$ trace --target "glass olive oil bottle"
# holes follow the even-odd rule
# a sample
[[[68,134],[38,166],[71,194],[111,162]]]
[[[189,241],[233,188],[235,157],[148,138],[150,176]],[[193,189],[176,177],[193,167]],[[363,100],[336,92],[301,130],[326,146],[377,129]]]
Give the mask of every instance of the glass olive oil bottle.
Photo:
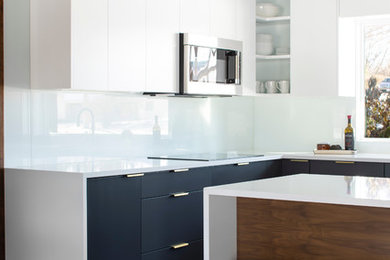
[[[347,127],[346,127],[344,132],[345,142],[345,150],[354,150],[354,131],[351,124],[351,115],[348,115],[348,123]]]

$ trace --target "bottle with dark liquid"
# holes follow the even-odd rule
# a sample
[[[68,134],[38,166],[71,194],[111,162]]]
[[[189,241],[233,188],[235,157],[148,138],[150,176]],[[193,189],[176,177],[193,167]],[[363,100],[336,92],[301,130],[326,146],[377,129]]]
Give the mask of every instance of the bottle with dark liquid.
[[[354,132],[351,123],[351,115],[348,115],[348,126],[346,127],[344,132],[345,136],[345,150],[354,150]]]

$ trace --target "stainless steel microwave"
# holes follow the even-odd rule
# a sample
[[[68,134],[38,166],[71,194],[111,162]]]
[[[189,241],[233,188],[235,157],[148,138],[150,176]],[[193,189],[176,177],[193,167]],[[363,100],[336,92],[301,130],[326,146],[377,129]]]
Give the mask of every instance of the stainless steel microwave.
[[[179,33],[180,54],[180,68],[179,91],[181,95],[219,95],[223,96],[242,95],[241,76],[241,66],[242,42],[238,41],[191,34]]]

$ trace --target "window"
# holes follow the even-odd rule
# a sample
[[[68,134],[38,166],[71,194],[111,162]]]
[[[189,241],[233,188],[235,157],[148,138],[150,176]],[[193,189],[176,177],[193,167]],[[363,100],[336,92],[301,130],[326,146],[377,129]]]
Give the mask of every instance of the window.
[[[348,86],[352,91],[356,91],[356,98],[357,102],[356,111],[357,120],[356,124],[358,140],[390,140],[390,16],[375,16],[377,17],[341,18],[339,22],[339,83],[341,87]]]
[[[364,100],[365,110],[365,138],[390,138],[390,115],[389,111],[390,107],[390,21],[380,21],[373,23],[362,23],[362,29],[364,49],[364,86],[365,96]]]

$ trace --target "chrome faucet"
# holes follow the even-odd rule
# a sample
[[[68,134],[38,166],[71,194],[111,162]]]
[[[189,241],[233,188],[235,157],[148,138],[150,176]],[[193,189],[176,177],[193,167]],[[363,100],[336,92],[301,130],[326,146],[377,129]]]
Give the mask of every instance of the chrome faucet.
[[[81,116],[84,112],[86,112],[90,114],[91,120],[91,131],[93,135],[95,132],[95,120],[94,115],[92,110],[88,108],[83,108],[83,110],[82,108],[78,114],[77,119],[77,126],[80,126]]]

